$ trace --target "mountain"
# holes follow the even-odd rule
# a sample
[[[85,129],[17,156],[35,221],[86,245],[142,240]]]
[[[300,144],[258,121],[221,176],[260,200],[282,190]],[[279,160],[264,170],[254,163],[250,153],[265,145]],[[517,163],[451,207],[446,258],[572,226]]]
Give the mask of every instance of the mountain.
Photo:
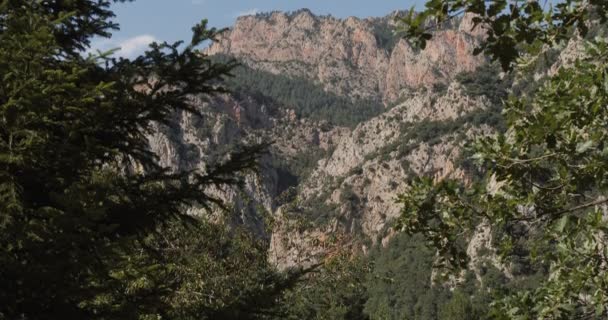
[[[360,19],[352,17],[342,20],[327,16],[316,16],[306,9],[291,13],[275,12],[238,18],[234,27],[224,34],[207,52],[211,54],[228,54],[240,59],[249,66],[276,74],[305,77],[318,83],[327,91],[355,98],[372,98],[388,103],[396,101],[405,89],[415,90],[448,80],[459,72],[472,71],[483,62],[482,58],[471,54],[476,42],[474,36],[463,30],[470,29],[469,23],[452,26],[437,33],[433,41],[425,51],[415,50],[403,40],[393,36],[393,16],[400,12],[381,18]]]
[[[394,201],[397,195],[407,189],[407,180],[416,175],[429,175],[437,179],[453,176],[469,179],[461,147],[474,135],[491,133],[499,125],[497,101],[506,94],[496,71],[482,57],[471,55],[479,36],[470,32],[471,24],[467,17],[440,29],[424,51],[417,50],[392,33],[394,13],[386,17],[361,19],[351,17],[343,20],[327,16],[317,16],[305,9],[290,13],[274,12],[242,17],[203,53],[219,60],[236,59],[242,64],[225,83],[232,93],[210,99],[203,97],[192,98],[205,117],[183,114],[176,115],[174,125],[160,129],[150,140],[152,149],[159,154],[163,164],[178,170],[197,168],[205,170],[204,163],[213,163],[224,156],[221,151],[246,142],[273,141],[270,152],[262,158],[259,174],[246,175],[242,190],[217,190],[217,195],[232,205],[231,223],[246,224],[261,237],[270,240],[270,259],[281,268],[314,262],[334,252],[367,252],[377,244],[386,245],[392,236],[391,222],[399,215],[400,209]],[[471,245],[472,254],[490,241],[482,229]]]
[[[341,290],[356,282],[370,296],[355,298],[368,315],[390,313],[390,318],[436,319],[441,305],[463,305],[459,291],[463,290],[467,305],[486,306],[492,287],[508,288],[532,285],[544,274],[526,260],[515,266],[500,265],[492,245],[494,235],[482,221],[465,245],[470,259],[469,272],[434,283],[442,276],[432,269],[436,256],[425,247],[422,239],[401,234],[392,228],[402,209],[396,202],[397,196],[407,190],[409,181],[416,176],[428,176],[438,181],[451,176],[468,182],[480,175],[470,161],[466,146],[476,137],[504,130],[500,107],[509,94],[538,84],[515,82],[495,65],[472,53],[481,36],[467,16],[441,28],[422,52],[392,33],[395,12],[385,17],[364,19],[318,16],[304,9],[292,13],[274,12],[242,17],[215,42],[202,51],[216,61],[237,60],[240,64],[223,84],[231,93],[213,97],[193,97],[192,102],[203,115],[176,114],[171,125],[159,127],[149,143],[164,165],[177,170],[202,169],[229,156],[227,152],[242,144],[272,142],[267,153],[261,158],[259,172],[243,175],[243,188],[212,190],[229,207],[229,214],[218,208],[210,216],[229,225],[244,225],[268,244],[270,261],[281,269],[297,266],[307,266],[336,257],[364,257],[373,266],[366,269],[349,258],[345,268],[354,279],[338,272],[335,279],[341,284],[328,289],[325,282],[307,285],[310,296],[298,305],[310,306],[308,299],[321,299],[313,290]],[[204,208],[190,208],[193,214],[204,213]],[[544,61],[544,73],[554,61]],[[353,303],[349,297],[343,304]],[[373,279],[393,279],[379,282]]]
[[[82,55],[95,35],[110,37],[113,1],[4,1],[1,7],[0,69],[4,68],[2,139],[0,197],[2,201],[3,261],[0,319],[62,318],[295,319],[396,319],[449,320],[525,318],[598,318],[607,313],[606,264],[608,202],[605,193],[608,148],[604,143],[608,105],[607,16],[602,1],[545,9],[535,1],[503,10],[500,2],[484,10],[485,2],[429,1],[424,13],[394,12],[384,17],[362,19],[319,16],[307,10],[265,13],[242,17],[228,30],[207,29],[207,20],[193,27],[192,43],[154,44],[136,60],[112,58],[112,52]],[[451,4],[465,12],[482,12],[484,16],[444,16]],[[416,39],[426,50],[417,49],[401,38]]]

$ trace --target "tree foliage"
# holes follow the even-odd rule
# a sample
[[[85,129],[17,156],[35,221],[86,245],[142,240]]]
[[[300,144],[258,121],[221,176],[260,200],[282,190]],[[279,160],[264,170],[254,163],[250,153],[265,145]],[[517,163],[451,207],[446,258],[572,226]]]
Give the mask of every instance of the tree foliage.
[[[190,101],[191,96],[224,91],[217,83],[233,68],[233,63],[215,63],[195,50],[196,46],[216,36],[218,30],[206,28],[206,20],[194,27],[191,43],[154,43],[144,55],[132,60],[109,58],[106,53],[83,57],[82,52],[88,47],[93,36],[107,36],[118,27],[112,21],[111,1],[42,1],[2,0],[0,4],[0,210],[0,319],[113,318],[198,318],[215,315],[242,319],[245,309],[248,318],[262,317],[261,311],[276,301],[275,291],[294,280],[291,276],[278,274],[265,262],[264,249],[248,237],[223,234],[223,229],[185,214],[185,208],[194,205],[206,208],[222,202],[208,192],[209,188],[239,183],[237,172],[255,169],[255,159],[264,146],[242,146],[222,161],[209,164],[207,171],[173,172],[158,165],[156,156],[149,150],[147,136],[153,132],[154,124],[169,124],[172,113],[184,111],[198,113]]]
[[[367,277],[366,285],[368,286],[369,298],[365,305],[367,313],[374,319],[437,319],[438,306],[443,305],[449,298],[449,290],[439,285],[435,285],[432,280],[432,272],[433,252],[424,246],[424,241],[418,236],[411,237],[404,234],[400,234],[390,241],[386,248],[378,248],[372,254],[373,268]]]
[[[509,90],[512,86],[512,77],[506,73],[501,79],[499,66],[489,63],[485,63],[472,72],[463,72],[455,76],[455,80],[462,84],[467,95],[475,97],[478,96],[486,96],[492,103],[496,107],[501,107],[503,101],[507,99],[509,94]]]
[[[323,267],[308,274],[306,279],[287,294],[285,298],[285,319],[325,319],[364,320],[369,318],[363,311],[367,298],[367,289],[365,285],[365,275],[369,272],[368,261],[364,256],[350,256],[345,252],[332,257],[323,262]]]
[[[589,31],[590,26],[588,22],[593,18],[599,19],[600,23],[606,22],[608,4],[603,0],[592,0],[588,1],[576,0],[561,1],[554,4],[542,1],[502,0],[485,1],[481,0],[432,0],[426,2],[425,10],[417,14],[413,9],[403,17],[396,17],[401,23],[399,31],[403,36],[414,44],[424,49],[427,41],[432,38],[432,31],[445,23],[466,13],[471,14],[474,27],[480,29],[485,35],[485,39],[474,53],[478,54],[484,52],[494,60],[499,62],[504,70],[512,70],[517,59],[524,54],[531,54],[536,55],[543,51],[543,45],[551,45],[569,40],[576,33],[584,37]]]
[[[279,75],[251,68],[245,65],[240,65],[232,71],[233,77],[227,79],[227,87],[237,93],[247,93],[263,101],[268,99],[277,102],[288,108],[293,109],[297,116],[308,118],[319,121],[327,121],[333,125],[353,127],[362,122],[380,114],[385,108],[382,102],[369,99],[361,99],[355,100],[326,91],[323,87],[306,78],[284,75]],[[230,61],[229,57],[217,55],[213,58],[222,61]]]
[[[493,228],[495,245],[505,263],[525,260],[549,266],[549,275],[538,287],[507,294],[493,303],[497,318],[506,319],[592,319],[608,316],[608,287],[606,283],[606,229],[608,221],[605,214],[608,153],[605,149],[608,89],[608,46],[603,39],[572,39],[585,45],[585,51],[573,65],[562,65],[559,71],[526,96],[511,97],[505,104],[503,115],[507,124],[506,132],[480,139],[473,147],[473,159],[487,173],[484,179],[465,185],[460,181],[448,179],[437,181],[423,177],[414,182],[408,192],[398,197],[403,206],[399,227],[407,232],[422,233],[439,252],[442,265],[450,267],[466,267],[468,260],[463,246],[475,231],[478,224],[484,221]],[[556,46],[577,33],[583,36],[591,24],[605,22],[607,2],[603,1],[564,1],[545,11],[537,1],[438,1],[427,2],[427,10],[421,15],[442,21],[459,11],[476,14],[475,22],[486,29],[488,36],[480,48],[500,62],[504,69],[522,72],[541,53],[539,45]],[[414,20],[408,20],[412,24],[408,34],[416,41],[420,29]],[[518,76],[532,76],[521,72]]]

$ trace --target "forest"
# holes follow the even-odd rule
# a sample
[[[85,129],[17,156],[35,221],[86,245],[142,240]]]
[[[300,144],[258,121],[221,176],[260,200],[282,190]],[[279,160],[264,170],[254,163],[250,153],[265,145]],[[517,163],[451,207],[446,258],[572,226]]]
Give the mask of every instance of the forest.
[[[380,114],[385,109],[382,102],[369,99],[365,100],[355,100],[326,91],[322,86],[302,77],[274,74],[249,67],[244,63],[240,63],[231,72],[233,76],[226,79],[225,84],[230,90],[237,93],[250,95],[261,100],[268,99],[293,108],[298,117],[303,117],[318,121],[326,121],[333,125],[351,127]],[[219,54],[211,58],[217,61],[229,62],[235,59]]]

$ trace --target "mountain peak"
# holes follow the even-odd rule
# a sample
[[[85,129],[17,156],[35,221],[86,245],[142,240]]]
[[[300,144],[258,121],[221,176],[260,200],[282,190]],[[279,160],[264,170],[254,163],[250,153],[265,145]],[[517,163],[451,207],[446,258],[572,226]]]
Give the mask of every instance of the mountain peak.
[[[352,17],[344,19],[315,15],[308,8],[291,12],[274,11],[240,18],[235,25],[206,51],[210,54],[221,54],[236,57],[251,67],[277,74],[307,78],[322,85],[326,90],[340,95],[382,101],[388,104],[395,102],[404,90],[423,87],[431,88],[438,83],[444,83],[461,71],[471,71],[481,64],[483,57],[471,55],[477,41],[469,33],[452,27],[437,32],[425,51],[417,50],[394,34],[390,16],[364,19]],[[396,11],[389,15],[394,17],[402,12]]]

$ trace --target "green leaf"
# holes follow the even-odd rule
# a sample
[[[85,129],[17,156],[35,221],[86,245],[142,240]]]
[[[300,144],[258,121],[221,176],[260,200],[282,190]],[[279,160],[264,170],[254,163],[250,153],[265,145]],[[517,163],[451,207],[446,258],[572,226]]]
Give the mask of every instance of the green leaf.
[[[569,219],[570,218],[566,215],[564,215],[557,223],[555,229],[556,231],[561,233],[562,232],[564,231],[566,226],[567,226]]]
[[[576,151],[578,153],[583,153],[585,152],[592,147],[593,143],[593,141],[590,140],[580,143],[577,144]]]

